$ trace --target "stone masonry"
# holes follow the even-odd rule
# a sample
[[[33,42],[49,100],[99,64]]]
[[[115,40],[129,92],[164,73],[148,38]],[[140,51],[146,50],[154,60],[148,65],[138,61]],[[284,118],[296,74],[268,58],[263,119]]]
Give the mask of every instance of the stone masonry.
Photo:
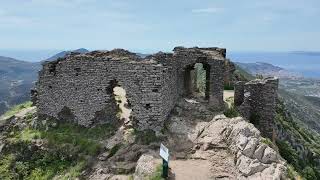
[[[259,79],[250,81],[246,83],[242,82],[235,83],[235,93],[234,102],[236,107],[241,114],[258,128],[261,132],[264,137],[272,138],[274,127],[274,120],[276,113],[276,107],[277,93],[279,80],[277,78],[273,78],[269,77],[271,78],[266,78],[261,80]]]
[[[32,100],[37,105],[39,116],[51,117],[61,120],[73,121],[81,125],[88,127],[98,123],[113,122],[116,118],[117,107],[113,93],[113,87],[120,86],[126,90],[129,108],[132,109],[131,117],[134,125],[138,130],[151,129],[155,131],[160,131],[165,121],[178,100],[182,97],[188,96],[191,81],[190,74],[195,63],[202,63],[207,75],[206,78],[206,93],[205,97],[211,107],[217,110],[222,110],[224,106],[223,99],[223,95],[226,54],[226,50],[219,48],[193,48],[175,47],[172,53],[159,53],[142,58],[135,54],[122,49],[115,49],[111,51],[95,51],[84,54],[72,53],[63,58],[53,61],[44,63],[43,68],[39,73],[39,79],[34,90],[32,90]]]

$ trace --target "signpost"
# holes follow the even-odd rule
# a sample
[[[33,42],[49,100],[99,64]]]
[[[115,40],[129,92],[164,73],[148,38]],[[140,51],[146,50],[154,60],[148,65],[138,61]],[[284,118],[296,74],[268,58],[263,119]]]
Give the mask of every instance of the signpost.
[[[169,166],[168,168],[169,156],[169,151],[167,147],[165,147],[161,142],[160,149],[160,156],[162,157],[163,161],[162,177],[165,178],[169,177],[168,176],[168,170]]]

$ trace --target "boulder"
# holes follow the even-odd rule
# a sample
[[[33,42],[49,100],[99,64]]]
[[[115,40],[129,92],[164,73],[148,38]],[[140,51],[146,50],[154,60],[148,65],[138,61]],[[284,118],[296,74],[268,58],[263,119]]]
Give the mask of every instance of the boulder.
[[[261,160],[264,163],[269,163],[267,164],[274,162],[276,162],[278,159],[276,151],[269,147],[267,147],[264,152],[264,154]]]
[[[265,149],[268,147],[266,144],[262,143],[260,144],[259,144],[254,153],[253,157],[259,160],[260,161],[261,161],[264,154]]]
[[[245,156],[249,157],[253,157],[253,155],[257,146],[259,142],[260,141],[256,138],[250,138],[247,144],[243,150],[242,152]]]
[[[156,170],[157,163],[154,157],[150,155],[146,154],[143,154],[139,159],[137,163],[137,164],[134,175],[134,179],[137,180],[144,180],[151,176]]]

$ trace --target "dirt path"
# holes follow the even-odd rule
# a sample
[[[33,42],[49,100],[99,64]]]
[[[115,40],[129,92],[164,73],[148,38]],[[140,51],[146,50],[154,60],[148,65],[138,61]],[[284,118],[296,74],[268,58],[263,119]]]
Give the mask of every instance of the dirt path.
[[[212,179],[213,175],[210,170],[211,163],[207,160],[174,160],[169,162],[169,165],[174,176],[169,179],[180,180],[205,180]]]
[[[234,90],[224,90],[224,100],[225,102],[228,98],[233,97],[234,97]]]

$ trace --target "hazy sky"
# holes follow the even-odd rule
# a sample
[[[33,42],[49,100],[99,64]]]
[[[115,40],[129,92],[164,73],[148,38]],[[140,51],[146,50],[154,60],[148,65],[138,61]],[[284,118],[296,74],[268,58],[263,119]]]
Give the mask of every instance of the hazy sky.
[[[233,51],[253,50],[274,51],[309,50],[320,51],[320,0],[314,0],[179,0],[0,0],[0,49],[74,49],[82,47],[90,49],[109,49],[120,47],[132,50],[146,51],[161,50],[167,51],[178,45],[189,46],[216,46],[225,47]]]

